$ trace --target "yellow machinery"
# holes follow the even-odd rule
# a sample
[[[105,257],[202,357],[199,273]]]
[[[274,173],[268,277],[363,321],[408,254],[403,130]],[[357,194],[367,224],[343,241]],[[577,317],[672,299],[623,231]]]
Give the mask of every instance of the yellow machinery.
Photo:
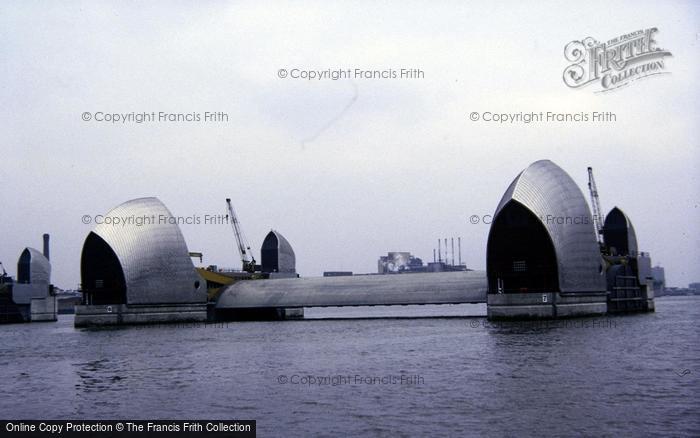
[[[206,280],[208,299],[210,301],[214,301],[217,299],[220,292],[223,287],[235,282],[236,278],[203,268],[196,268],[197,271],[202,278]]]

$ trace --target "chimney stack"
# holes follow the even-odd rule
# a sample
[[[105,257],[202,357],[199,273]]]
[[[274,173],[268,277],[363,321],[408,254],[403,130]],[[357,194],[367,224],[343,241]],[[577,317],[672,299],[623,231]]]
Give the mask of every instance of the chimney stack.
[[[50,255],[49,242],[50,237],[49,234],[44,233],[46,234],[43,234],[43,255],[48,259],[50,259]]]
[[[461,237],[458,237],[458,244],[459,262],[460,267],[462,265],[462,261],[461,254],[462,256],[461,249]]]

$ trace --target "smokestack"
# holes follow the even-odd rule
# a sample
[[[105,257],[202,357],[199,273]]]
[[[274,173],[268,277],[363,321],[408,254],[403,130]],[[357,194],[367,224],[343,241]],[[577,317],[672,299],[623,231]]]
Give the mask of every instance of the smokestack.
[[[433,254],[434,264],[437,260],[436,259],[436,251],[437,250],[433,249]]]
[[[461,237],[458,237],[458,249],[459,263],[460,267],[462,265],[461,252]]]
[[[452,236],[451,241],[451,263],[453,267],[454,265],[454,239]]]
[[[49,234],[43,234],[43,254],[48,260],[50,256],[49,251],[49,241],[50,237]]]
[[[438,239],[438,261],[441,262],[442,262],[441,245],[441,239]]]
[[[445,264],[448,264],[448,249],[447,238],[444,238],[445,256]]]

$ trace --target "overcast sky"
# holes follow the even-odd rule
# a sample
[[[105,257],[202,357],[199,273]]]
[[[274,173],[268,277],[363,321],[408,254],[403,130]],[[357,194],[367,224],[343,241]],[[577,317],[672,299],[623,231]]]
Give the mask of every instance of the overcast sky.
[[[83,225],[81,216],[103,214],[120,203],[136,197],[158,196],[177,217],[225,213],[225,198],[232,198],[244,229],[256,252],[270,227],[286,236],[296,251],[298,272],[309,277],[327,270],[375,271],[377,258],[389,251],[409,251],[429,261],[438,237],[462,236],[463,258],[471,268],[484,269],[488,225],[469,223],[470,215],[491,215],[512,178],[533,161],[549,158],[566,170],[588,197],[586,166],[593,166],[604,211],[618,205],[632,218],[641,248],[666,269],[668,285],[683,286],[700,279],[699,138],[700,6],[693,2],[390,2],[276,2],[54,2],[4,1],[0,7],[0,202],[0,259],[12,276],[24,246],[41,247],[41,233],[52,234],[53,283],[62,288],[78,287],[82,243],[94,225]],[[590,36],[600,41],[657,26],[656,43],[674,55],[665,59],[667,74],[644,79],[610,93],[594,93],[594,88],[569,89],[562,80],[565,44]],[[228,225],[182,225],[188,248],[204,252],[204,265],[239,266],[233,234]],[[580,123],[500,124],[470,121],[470,112],[615,112],[616,123]],[[154,112],[177,113],[226,112],[229,122],[114,124],[82,120],[82,113]],[[277,77],[280,69],[422,69],[423,79],[304,80]]]

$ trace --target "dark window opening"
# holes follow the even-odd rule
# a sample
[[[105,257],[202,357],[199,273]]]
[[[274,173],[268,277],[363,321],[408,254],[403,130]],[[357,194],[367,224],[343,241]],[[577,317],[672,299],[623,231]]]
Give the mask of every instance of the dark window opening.
[[[510,201],[501,211],[494,221],[490,232],[487,251],[487,271],[490,293],[554,292],[559,291],[557,262],[554,248],[548,233],[544,226],[536,216],[521,204],[515,201]]]
[[[265,273],[278,272],[279,268],[279,242],[274,232],[267,233],[268,234],[263,242],[261,249],[261,271]]]
[[[81,259],[81,277],[82,287],[85,297],[86,304],[102,305],[109,304],[126,304],[126,286],[123,271],[118,258],[110,246],[99,236],[92,232],[88,236],[83,247]]]
[[[629,239],[629,229],[627,220],[623,212],[617,208],[613,208],[607,216],[606,215],[603,232],[605,245],[610,249],[612,255],[629,255],[631,251]]]
[[[22,253],[18,262],[17,283],[21,283],[26,284],[30,283],[31,279],[31,267],[31,254],[29,250],[25,249]]]

